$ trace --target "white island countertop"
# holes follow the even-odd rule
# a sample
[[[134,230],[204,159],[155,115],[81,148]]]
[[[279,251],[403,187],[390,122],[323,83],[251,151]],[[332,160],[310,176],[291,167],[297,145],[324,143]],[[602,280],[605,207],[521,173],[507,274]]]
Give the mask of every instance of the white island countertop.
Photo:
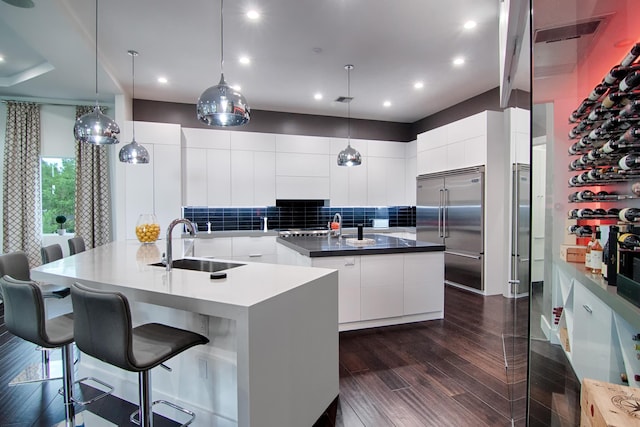
[[[210,279],[210,273],[173,268],[169,273],[164,267],[148,265],[159,261],[166,243],[161,241],[151,245],[142,245],[136,241],[118,241],[32,269],[32,279],[69,285],[77,281],[98,289],[120,291],[134,303],[143,303],[175,309],[176,325],[180,326],[185,312],[193,313],[194,318],[204,315],[233,321],[234,343],[223,350],[235,352],[235,361],[230,369],[238,371],[231,382],[235,391],[217,381],[207,380],[207,376],[193,374],[193,363],[182,363],[184,372],[171,374],[195,379],[178,388],[174,386],[159,391],[201,410],[203,425],[219,425],[297,427],[314,423],[338,394],[338,272],[330,269],[259,263],[250,263],[224,271],[228,276],[224,279]],[[209,333],[211,352],[215,352],[218,331],[213,330]],[[174,239],[174,258],[180,258],[181,239]],[[233,402],[221,406],[222,394],[233,394]],[[135,402],[135,395],[124,397]],[[211,359],[210,365],[220,361]]]

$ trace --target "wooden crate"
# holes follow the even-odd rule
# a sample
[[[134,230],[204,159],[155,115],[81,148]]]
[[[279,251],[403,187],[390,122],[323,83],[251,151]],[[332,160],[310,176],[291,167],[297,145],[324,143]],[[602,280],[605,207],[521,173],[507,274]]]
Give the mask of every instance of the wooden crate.
[[[640,389],[585,378],[582,382],[581,397],[581,426],[590,427],[640,427]]]

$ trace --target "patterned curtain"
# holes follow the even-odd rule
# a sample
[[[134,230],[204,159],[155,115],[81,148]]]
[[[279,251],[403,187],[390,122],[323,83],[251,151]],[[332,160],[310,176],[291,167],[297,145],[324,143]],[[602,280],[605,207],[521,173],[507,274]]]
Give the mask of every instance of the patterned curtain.
[[[84,238],[87,248],[93,248],[111,242],[111,205],[109,168],[107,156],[107,147],[93,145],[76,141],[76,196],[75,219],[75,235]],[[76,106],[76,119],[87,113],[93,111],[94,106]]]
[[[40,252],[42,228],[40,158],[40,105],[32,103],[8,102],[7,107],[6,135],[4,153],[3,222],[3,253],[21,250],[27,253],[31,268],[41,264]]]

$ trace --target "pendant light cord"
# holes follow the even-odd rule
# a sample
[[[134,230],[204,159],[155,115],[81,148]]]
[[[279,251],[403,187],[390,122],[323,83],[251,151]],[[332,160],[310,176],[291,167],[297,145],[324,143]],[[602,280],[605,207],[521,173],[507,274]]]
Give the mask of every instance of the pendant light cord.
[[[100,107],[99,106],[98,99],[99,96],[98,91],[98,8],[99,0],[96,0],[95,15],[95,32],[96,30],[95,37],[95,84],[96,104],[96,108]]]
[[[223,76],[224,72],[224,37],[223,12],[223,8],[224,0],[221,0],[220,13],[221,38],[221,43],[220,41],[221,49],[221,73]]]
[[[127,52],[131,55],[132,59],[132,141],[135,141],[135,116],[134,110],[135,88],[135,58],[138,54],[135,50],[131,50]]]
[[[351,123],[350,120],[350,104],[352,100],[351,101],[350,90],[350,74],[351,70],[353,67],[353,65],[348,65],[344,68],[347,68],[348,76],[348,106],[348,145],[350,148]]]

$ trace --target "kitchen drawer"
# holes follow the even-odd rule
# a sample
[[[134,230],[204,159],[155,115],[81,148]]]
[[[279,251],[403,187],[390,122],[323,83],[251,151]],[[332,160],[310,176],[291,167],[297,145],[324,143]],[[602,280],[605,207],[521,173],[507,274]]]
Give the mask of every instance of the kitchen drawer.
[[[276,255],[276,236],[267,236],[255,237],[233,237],[232,252],[234,257],[250,256],[257,257],[260,255]]]

